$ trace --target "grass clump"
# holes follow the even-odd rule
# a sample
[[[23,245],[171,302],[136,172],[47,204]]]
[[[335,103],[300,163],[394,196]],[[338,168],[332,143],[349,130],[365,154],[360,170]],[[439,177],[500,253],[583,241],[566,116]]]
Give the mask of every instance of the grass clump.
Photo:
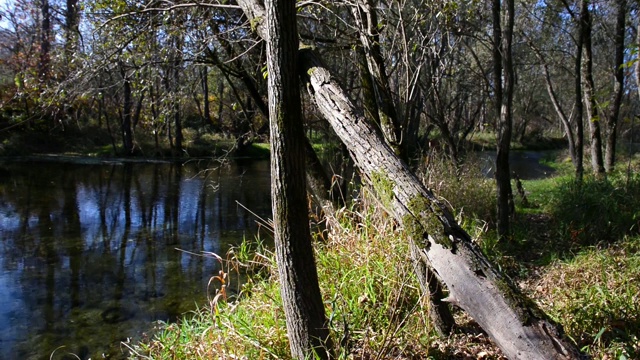
[[[621,238],[632,232],[637,232],[640,213],[640,177],[634,176],[627,179],[619,174],[614,174],[605,179],[587,178],[581,183],[567,179],[561,182],[555,187],[547,205],[551,216],[556,220],[560,238],[569,240],[571,245],[593,245],[603,242],[611,242]]]
[[[433,334],[426,313],[427,300],[422,297],[406,255],[408,251],[402,232],[376,202],[367,195],[362,197],[351,210],[343,209],[327,220],[331,223],[327,230],[315,234],[316,256],[320,285],[326,305],[326,313],[339,358],[345,359],[357,356],[364,358],[426,358]],[[231,251],[226,260],[218,259],[227,268],[212,280],[218,287],[208,306],[187,315],[176,324],[162,324],[154,337],[132,348],[134,358],[173,359],[199,358],[246,359],[290,359],[284,312],[279,292],[278,277],[273,254],[263,247],[251,248],[251,243],[246,243]],[[228,281],[231,272],[250,273],[237,295],[231,296]]]
[[[640,289],[640,237],[627,238],[613,246],[607,248],[597,247],[588,248],[570,260],[556,262],[544,270],[542,276],[530,286],[542,307],[552,316],[562,323],[566,331],[582,349],[596,358],[623,359],[640,359]]]
[[[404,238],[404,233],[397,228],[395,222],[371,196],[362,196],[352,211],[342,210],[331,220],[339,226],[331,226],[320,243],[317,258],[320,284],[328,300],[328,315],[334,338],[340,345],[339,353],[343,359],[350,354],[366,358],[384,359],[393,356],[404,358],[426,354],[432,330],[424,308],[426,301],[422,297],[410,264],[407,260],[408,245]]]
[[[446,199],[447,204],[452,208],[458,220],[464,228],[472,234],[476,232],[478,225],[482,228],[486,226],[492,227],[496,220],[496,199],[495,180],[485,177],[482,171],[482,161],[473,154],[469,154],[464,163],[454,167],[450,160],[444,157],[430,156],[421,169],[419,169],[419,173],[423,174],[422,179],[426,186],[431,189],[442,199]]]
[[[210,279],[211,293],[209,305],[187,314],[177,323],[160,325],[154,336],[130,348],[131,358],[166,359],[263,359],[286,358],[289,353],[285,320],[278,289],[278,283],[274,279],[277,273],[273,254],[266,249],[260,239],[253,243],[246,241],[240,246],[229,251],[227,258],[223,259],[215,254],[207,254],[222,265],[223,271]],[[233,292],[232,275],[252,273],[253,275],[245,278],[240,288]]]

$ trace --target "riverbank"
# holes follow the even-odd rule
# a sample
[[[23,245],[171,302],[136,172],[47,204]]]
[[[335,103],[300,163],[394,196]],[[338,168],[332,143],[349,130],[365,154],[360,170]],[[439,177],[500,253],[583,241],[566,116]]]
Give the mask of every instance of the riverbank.
[[[580,187],[575,184],[564,161],[548,164],[557,168],[559,174],[552,178],[522,181],[528,199],[518,198],[512,241],[504,243],[497,242],[491,219],[494,207],[493,181],[479,177],[477,169],[467,168],[461,178],[452,177],[444,168],[432,169],[429,184],[450,201],[460,221],[489,257],[553,318],[560,323],[581,349],[595,358],[628,359],[640,357],[640,286],[636,278],[640,270],[640,242],[637,211],[640,207],[640,176],[627,177],[624,171],[610,176],[606,181],[587,177]],[[364,193],[356,204],[328,217],[329,231],[315,233],[317,264],[330,327],[341,358],[413,359],[418,358],[449,359],[503,359],[500,352],[470,318],[460,311],[456,311],[458,326],[453,335],[445,339],[438,338],[429,324],[425,303],[408,262],[406,238],[371,195]],[[230,297],[223,291],[211,298],[209,304],[178,322],[160,327],[156,336],[138,344],[130,344],[133,358],[245,358],[249,359],[290,358],[283,312],[278,294],[277,272],[271,251],[250,240],[221,261],[227,272],[246,271],[253,274],[237,296]],[[223,276],[211,280],[219,284]]]
[[[255,141],[239,149],[235,139],[225,135],[191,129],[184,129],[183,151],[178,152],[171,146],[168,139],[164,136],[157,139],[148,134],[142,133],[136,135],[134,143],[134,154],[127,156],[123,156],[124,152],[119,137],[100,127],[92,126],[86,126],[81,129],[73,126],[42,129],[35,128],[28,131],[17,131],[0,134],[0,157],[18,157],[47,155],[74,157],[135,159],[150,160],[176,160],[192,158],[208,158],[231,157],[264,159],[269,157],[268,144]]]

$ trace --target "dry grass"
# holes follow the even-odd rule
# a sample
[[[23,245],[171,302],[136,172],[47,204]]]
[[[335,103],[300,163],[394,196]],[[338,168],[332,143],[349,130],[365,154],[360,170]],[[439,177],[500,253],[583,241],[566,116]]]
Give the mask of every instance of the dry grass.
[[[555,202],[532,194],[535,202],[541,204],[531,216],[520,216],[512,243],[497,243],[490,228],[476,216],[493,212],[492,202],[483,200],[491,196],[493,190],[486,181],[476,185],[473,172],[447,172],[432,165],[428,182],[441,193],[457,194],[453,207],[462,221],[482,239],[480,243],[489,256],[517,277],[525,291],[549,314],[560,323],[582,349],[597,359],[640,359],[640,277],[640,236],[630,236],[586,248],[571,239],[560,239],[565,223],[574,226],[579,223],[559,221],[552,216]],[[317,266],[330,327],[339,359],[504,359],[500,352],[475,323],[462,312],[456,312],[457,329],[449,338],[439,339],[432,330],[427,315],[428,303],[420,292],[407,257],[407,242],[402,231],[373,196],[364,192],[349,209],[342,209],[327,218],[328,229],[315,234]],[[279,297],[277,273],[272,254],[260,246],[247,242],[221,261],[227,269],[213,282],[229,286],[227,273],[251,273],[237,297],[228,297],[219,286],[208,307],[187,316],[180,323],[165,325],[156,336],[135,348],[140,357],[159,359],[290,359],[283,309]],[[562,182],[541,180],[538,188],[529,183],[531,189],[550,195]],[[617,191],[618,187],[593,186],[595,190]],[[571,247],[554,245],[558,241],[572,243]],[[567,247],[572,252],[558,253]],[[628,209],[639,208],[629,203]]]

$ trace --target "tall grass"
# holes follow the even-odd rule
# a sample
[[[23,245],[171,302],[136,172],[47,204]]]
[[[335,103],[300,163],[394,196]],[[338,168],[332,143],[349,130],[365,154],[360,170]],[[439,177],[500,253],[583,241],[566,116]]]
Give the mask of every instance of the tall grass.
[[[640,219],[640,176],[635,175],[628,178],[620,174],[612,174],[605,179],[587,178],[581,183],[568,179],[564,179],[555,187],[547,205],[548,212],[556,221],[560,237],[569,240],[571,245],[593,245],[604,242],[611,242],[623,238],[626,234],[637,233]]]
[[[545,310],[559,321],[582,349],[599,359],[640,359],[640,276],[640,237],[628,237],[613,246],[607,248],[593,247],[584,250],[574,258],[566,261],[558,261],[545,269],[541,277],[530,286],[539,302]]]
[[[331,227],[322,239],[317,256],[320,284],[328,300],[328,314],[333,334],[340,344],[339,352],[344,359],[349,354],[357,354],[364,358],[385,359],[392,355],[404,358],[426,354],[432,333],[424,306],[428,305],[422,297],[410,265],[407,260],[408,248],[404,233],[397,227],[394,221],[370,195],[364,194],[351,210],[343,209],[336,214],[332,222],[340,225]]]
[[[477,226],[490,228],[495,225],[496,213],[496,198],[495,181],[486,177],[482,172],[481,161],[472,154],[468,154],[464,163],[457,166],[453,165],[449,159],[437,155],[428,157],[418,170],[422,177],[422,182],[450,206],[462,226],[473,235],[477,230]]]
[[[319,278],[331,331],[337,347],[334,351],[345,359],[356,354],[365,358],[376,359],[426,357],[429,343],[433,336],[424,307],[428,305],[423,299],[406,257],[407,247],[403,234],[370,196],[365,195],[350,209],[343,209],[332,216],[330,230],[315,233],[316,255]],[[225,270],[213,278],[212,283],[218,285],[209,306],[187,315],[177,324],[164,324],[154,337],[133,348],[135,358],[172,359],[210,358],[235,359],[290,359],[284,314],[279,293],[277,271],[272,253],[264,248],[246,243],[231,251],[226,259],[214,258],[223,264]],[[251,272],[237,297],[228,295],[230,272]]]
[[[585,350],[597,358],[640,359],[640,277],[640,236],[635,236],[640,206],[640,177],[631,178],[615,175],[603,180],[588,178],[579,186],[569,177],[529,181],[524,183],[534,209],[519,209],[515,220],[513,240],[498,243],[492,231],[495,207],[494,180],[484,178],[477,166],[451,168],[444,160],[432,161],[423,170],[424,180],[437,194],[446,198],[460,221],[493,260],[517,278],[532,297],[567,330],[568,334]],[[437,339],[426,316],[428,303],[421,293],[407,257],[408,250],[405,234],[372,195],[364,191],[352,206],[328,215],[326,229],[314,234],[317,267],[329,325],[339,359],[437,359],[468,358],[501,359],[499,352],[478,332],[470,332],[466,322],[460,331],[447,339]],[[220,261],[224,270],[212,278],[212,295],[209,305],[185,316],[178,324],[163,324],[155,336],[132,348],[132,357],[160,359],[290,359],[274,255],[258,241],[251,240],[232,250],[225,259],[217,257],[211,261]],[[247,274],[242,286],[231,292],[236,273]],[[559,254],[552,262],[548,254]]]

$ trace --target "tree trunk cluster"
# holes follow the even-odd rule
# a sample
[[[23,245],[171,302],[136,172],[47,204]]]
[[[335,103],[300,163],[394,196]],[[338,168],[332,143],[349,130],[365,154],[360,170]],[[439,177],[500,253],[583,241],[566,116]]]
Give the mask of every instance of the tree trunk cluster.
[[[431,268],[441,284],[445,284],[448,294],[447,301],[464,309],[495,341],[507,357],[514,359],[578,359],[580,355],[576,347],[563,333],[561,327],[552,321],[507,278],[500,273],[486,258],[464,230],[458,225],[448,209],[427,189],[394,152],[381,134],[380,130],[364,118],[360,109],[356,107],[313,49],[303,48],[298,53],[298,71],[319,111],[330,124],[346,147],[365,180],[373,186],[381,200],[387,205],[395,218],[405,229],[410,239],[415,270]],[[256,0],[238,0],[239,4],[252,24],[252,28],[264,39],[270,39],[264,21],[266,13],[263,5]],[[423,273],[417,273],[424,285],[430,283]]]

